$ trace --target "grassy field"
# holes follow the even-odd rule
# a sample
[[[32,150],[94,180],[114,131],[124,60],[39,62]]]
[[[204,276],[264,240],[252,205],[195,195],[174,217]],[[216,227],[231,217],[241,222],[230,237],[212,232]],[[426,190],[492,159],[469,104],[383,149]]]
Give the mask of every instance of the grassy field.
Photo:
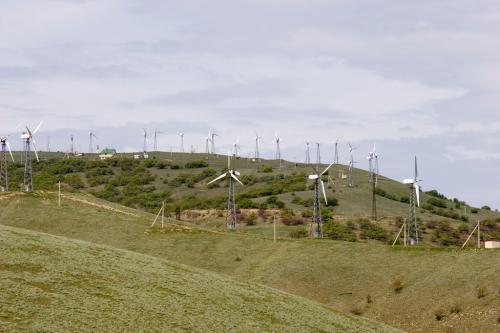
[[[438,247],[392,248],[377,242],[362,242],[352,243],[327,240],[298,240],[282,239],[274,245],[270,236],[263,236],[261,231],[250,234],[245,232],[230,233],[196,229],[177,226],[170,220],[166,229],[148,229],[153,215],[138,211],[136,217],[77,202],[64,201],[62,207],[58,207],[54,195],[39,194],[20,196],[0,201],[0,222],[4,224],[121,248],[229,275],[240,281],[263,284],[325,304],[346,313],[359,314],[411,332],[492,332],[499,329],[500,288],[499,277],[500,251],[472,250],[460,251]],[[86,197],[86,199],[101,203],[105,202]]]
[[[0,226],[0,248],[2,255],[0,259],[0,332],[237,332],[396,332],[396,329],[357,317],[338,314],[314,302],[260,285],[239,282],[224,276],[161,259],[132,252],[10,227]]]

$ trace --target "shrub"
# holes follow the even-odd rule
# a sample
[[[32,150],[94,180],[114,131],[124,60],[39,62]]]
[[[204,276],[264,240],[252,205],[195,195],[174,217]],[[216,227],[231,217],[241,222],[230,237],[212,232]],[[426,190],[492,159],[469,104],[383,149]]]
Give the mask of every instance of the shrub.
[[[79,189],[84,188],[84,184],[81,178],[78,174],[69,174],[64,177],[64,182],[70,186],[75,189]]]
[[[350,310],[350,313],[354,315],[361,316],[363,314],[363,310],[360,306],[356,305],[353,305]]]
[[[391,284],[391,286],[393,290],[395,293],[399,293],[403,290],[404,286],[404,285],[400,279],[394,279]]]
[[[482,206],[481,209],[491,211],[491,208],[489,206],[485,205],[486,206]]]
[[[323,224],[323,232],[324,236],[329,238],[333,240],[338,240],[354,242],[357,241],[356,234],[353,233],[352,229],[337,223],[331,220]]]
[[[477,290],[477,298],[480,299],[486,297],[488,294],[488,289],[485,287],[479,287]]]
[[[480,210],[476,208],[472,208],[471,211],[472,214],[477,214],[479,211]]]
[[[434,313],[435,320],[440,321],[445,318],[446,314],[444,310],[441,308],[439,308],[435,310]]]
[[[195,161],[188,162],[185,164],[185,168],[203,168],[208,167],[208,163],[205,161],[201,160],[197,160]]]
[[[436,207],[443,208],[447,208],[447,206],[446,202],[437,198],[433,197],[429,198],[426,202]]]
[[[257,224],[257,215],[254,213],[252,213],[245,217],[245,222],[247,226],[252,226]]]
[[[308,232],[305,228],[301,228],[289,232],[289,236],[292,238],[303,238],[307,237],[308,233]]]
[[[450,313],[453,314],[459,314],[463,312],[463,311],[462,307],[458,304],[454,304],[450,309]]]
[[[378,225],[367,220],[360,220],[359,223],[361,232],[360,237],[364,239],[373,239],[383,241],[387,240],[387,233],[385,229]]]
[[[262,165],[260,169],[260,172],[265,173],[272,173],[273,170],[271,166]]]
[[[369,304],[373,303],[373,299],[372,299],[371,295],[368,294],[366,297],[366,301],[368,305]]]

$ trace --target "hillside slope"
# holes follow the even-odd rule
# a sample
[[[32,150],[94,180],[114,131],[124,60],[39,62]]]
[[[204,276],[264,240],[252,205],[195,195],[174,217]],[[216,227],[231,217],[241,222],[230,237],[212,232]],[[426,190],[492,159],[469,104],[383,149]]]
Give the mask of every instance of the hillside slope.
[[[89,241],[134,251],[230,275],[242,281],[261,283],[317,301],[343,311],[361,313],[365,316],[413,332],[441,332],[446,329],[450,332],[492,332],[498,328],[500,301],[498,278],[500,251],[475,250],[457,251],[438,248],[433,250],[426,248],[394,249],[376,242],[362,242],[354,243],[323,240],[281,240],[274,245],[270,238],[242,233],[216,232],[184,228],[174,225],[175,221],[168,220],[166,229],[147,229],[154,216],[137,211],[138,217],[107,210],[77,202],[64,201],[62,207],[58,207],[54,195],[25,195],[8,200],[0,200],[0,223]],[[442,311],[445,315],[438,322],[435,315]],[[451,313],[454,307],[459,308],[458,313]],[[397,290],[398,281],[402,286],[402,290]]]
[[[212,273],[144,255],[97,245],[10,227],[0,226],[0,290],[0,331],[47,332],[209,332],[269,332],[273,331],[306,332],[396,332],[397,330],[359,318],[343,316],[305,299],[287,294],[259,285],[243,283]]]

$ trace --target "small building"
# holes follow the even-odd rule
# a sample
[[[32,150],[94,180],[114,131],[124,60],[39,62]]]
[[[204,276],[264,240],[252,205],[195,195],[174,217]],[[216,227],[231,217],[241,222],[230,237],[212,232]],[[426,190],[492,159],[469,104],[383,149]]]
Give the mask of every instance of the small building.
[[[485,241],[484,244],[485,244],[485,248],[488,249],[493,249],[500,248],[500,241]]]
[[[112,158],[116,154],[116,150],[111,148],[104,148],[99,155],[99,158],[102,160],[104,160]]]

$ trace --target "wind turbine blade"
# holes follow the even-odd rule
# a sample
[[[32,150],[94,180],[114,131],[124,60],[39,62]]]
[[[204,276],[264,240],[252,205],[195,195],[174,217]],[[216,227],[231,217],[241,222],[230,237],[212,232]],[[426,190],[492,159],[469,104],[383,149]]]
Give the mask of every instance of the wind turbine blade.
[[[420,188],[418,184],[415,184],[415,187],[414,185],[416,193],[417,205],[419,208],[420,204]]]
[[[335,163],[336,162],[332,162],[320,175],[321,176],[325,174]]]
[[[228,173],[225,173],[221,175],[208,183],[206,184],[208,185],[217,181],[224,178],[227,174]]]
[[[6,141],[6,144],[10,154],[12,161],[15,162],[13,156],[10,145],[8,141]]]
[[[417,180],[418,176],[418,167],[417,162],[417,158],[415,155],[415,180]]]
[[[245,185],[232,173],[230,173],[231,177],[234,179],[243,186]]]
[[[34,139],[32,138],[31,137],[31,141],[33,145],[34,151],[37,161],[39,161],[39,158],[37,152],[36,143]]]
[[[33,134],[37,133],[38,129],[39,130],[43,123],[43,121],[41,121],[32,133]]]
[[[326,198],[326,193],[325,189],[324,182],[320,179],[321,186],[323,195],[324,196],[325,204],[328,205],[327,196]]]

